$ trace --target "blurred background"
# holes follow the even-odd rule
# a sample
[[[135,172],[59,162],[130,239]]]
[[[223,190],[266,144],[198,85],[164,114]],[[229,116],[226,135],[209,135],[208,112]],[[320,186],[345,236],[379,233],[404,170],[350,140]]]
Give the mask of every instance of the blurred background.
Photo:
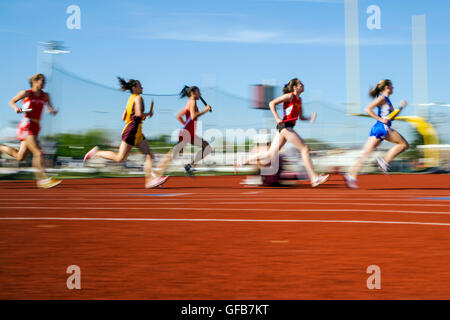
[[[197,133],[212,143],[215,151],[201,163],[200,170],[207,174],[233,173],[232,165],[237,156],[249,152],[259,136],[272,133],[276,123],[268,108],[268,101],[280,95],[283,85],[296,76],[306,85],[303,97],[305,115],[315,111],[318,115],[316,123],[299,122],[296,129],[313,151],[313,161],[319,171],[342,172],[355,162],[374,122],[362,114],[370,100],[368,90],[385,77],[393,81],[395,90],[392,101],[396,107],[403,98],[410,103],[393,125],[409,141],[411,148],[394,161],[393,172],[448,172],[450,167],[450,94],[448,87],[450,40],[449,2],[445,0],[426,1],[306,0],[176,1],[31,1],[18,0],[0,3],[0,30],[3,46],[0,57],[3,74],[0,93],[0,142],[17,147],[16,128],[21,118],[6,104],[19,91],[28,88],[28,78],[39,71],[47,76],[47,90],[59,112],[56,117],[44,114],[40,139],[49,169],[64,177],[123,176],[142,175],[143,156],[136,150],[124,164],[107,163],[103,160],[94,160],[87,167],[82,164],[83,155],[94,146],[114,150],[119,147],[123,125],[121,118],[129,94],[119,91],[116,76],[141,80],[144,88],[144,98],[148,111],[151,101],[155,101],[155,116],[144,123],[143,130],[157,160],[176,143],[180,126],[174,115],[187,103],[177,97],[183,85],[197,85],[214,111],[202,117]],[[30,160],[20,164],[3,154],[0,160],[0,176],[14,178],[31,176]],[[171,164],[170,171],[176,175],[196,148],[187,147],[182,158]],[[371,158],[364,169],[366,173],[377,172],[372,160],[391,146],[386,141]]]

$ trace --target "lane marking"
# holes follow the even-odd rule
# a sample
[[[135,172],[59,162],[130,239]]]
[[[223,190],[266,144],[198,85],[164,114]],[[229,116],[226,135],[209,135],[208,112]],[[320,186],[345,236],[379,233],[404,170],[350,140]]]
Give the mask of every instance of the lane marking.
[[[309,197],[309,200],[326,201],[337,201],[354,200],[369,201],[373,200],[386,201],[388,202],[393,201],[401,201],[409,203],[412,201],[418,202],[422,202],[425,204],[429,204],[429,201],[424,201],[419,198],[408,199],[408,198],[401,199],[395,198],[376,198],[378,199],[370,198],[328,198],[330,197],[322,198],[313,198]],[[170,201],[177,201],[181,202],[188,201],[222,201],[230,199],[231,200],[251,201],[260,202],[261,199],[268,198],[266,197],[256,197],[252,198],[234,197],[208,198],[177,198],[175,197],[170,199]],[[28,201],[68,201],[89,200],[91,199],[69,198],[23,198],[16,198],[0,199],[0,202],[6,202],[17,201],[21,202]],[[129,199],[129,202],[132,202],[136,200],[155,201],[160,200],[147,199],[131,198],[131,200],[129,196],[124,195],[122,199],[118,198],[120,200]],[[280,199],[280,202],[287,199],[291,200],[290,203],[292,203],[292,197],[285,197],[273,196],[273,198]],[[97,196],[92,196],[93,200],[98,201],[103,201],[108,202],[111,200],[105,199],[96,200]],[[302,198],[299,198],[298,202],[303,203]],[[434,200],[439,201],[446,202],[445,200]]]
[[[69,221],[137,221],[160,222],[249,222],[272,223],[342,223],[365,224],[382,224],[405,225],[414,225],[437,226],[446,226],[450,227],[450,223],[428,222],[419,222],[397,221],[385,221],[363,220],[285,220],[278,220],[256,219],[198,219],[176,218],[169,219],[167,218],[90,218],[74,217],[70,218],[54,217],[0,217],[0,220],[12,220],[10,221],[18,220],[46,220]]]
[[[382,213],[380,214],[389,213],[432,214],[445,215],[449,215],[450,212],[422,211],[394,210],[389,210],[381,209],[383,210],[365,209],[290,209],[283,209],[275,208],[269,209],[259,208],[201,208],[167,207],[144,207],[140,208],[132,207],[125,208],[109,207],[59,207],[39,206],[41,207],[33,206],[11,206],[1,208],[6,209],[19,209],[38,210],[42,209],[49,210],[122,210],[126,211],[135,210],[161,210],[204,211],[254,211],[277,212],[365,212]]]
[[[334,195],[344,195],[353,198],[360,196],[367,196],[369,193],[372,199],[382,196],[385,196],[386,192],[385,190],[379,193],[376,193],[371,190],[363,190],[366,192],[356,193],[351,191],[342,193],[331,189],[314,189],[315,193],[309,193],[302,189],[294,189],[290,190],[288,189],[278,190],[281,192],[274,192],[274,188],[261,193],[258,195],[263,196],[268,195],[288,198],[293,196],[292,195],[304,197],[323,197],[324,192]],[[55,189],[50,191],[52,196],[59,195],[63,196],[72,195],[78,196],[81,195],[95,196],[93,195],[109,195],[114,196],[119,195],[126,196],[130,193],[130,189],[124,189],[123,192],[69,192],[66,188],[63,193]],[[236,192],[202,192],[196,193],[188,192],[186,196],[222,195],[246,196],[237,189]],[[390,194],[389,197],[394,198],[407,198],[414,199],[413,196],[440,197],[444,195],[424,195],[424,192],[417,193],[411,192],[406,192],[403,194]],[[40,196],[44,196],[46,194],[41,194],[42,190],[33,190]],[[188,187],[184,188],[192,191],[192,189]],[[49,191],[46,191],[48,195],[50,195]],[[7,195],[3,199],[8,199]],[[12,194],[16,194],[13,191]]]
[[[418,204],[419,203],[388,203],[354,202],[347,202],[339,201],[331,203],[315,202],[307,201],[309,202],[299,201],[298,205],[308,204],[322,206],[350,205],[357,206],[378,206],[389,207],[396,206],[403,207],[401,206],[412,207],[449,207],[448,203],[439,204],[433,203],[431,204],[427,202]],[[65,202],[63,203],[75,202],[78,204],[94,205],[111,204],[124,204],[128,205],[143,204],[166,204],[172,202],[173,198],[163,203],[160,199],[149,202],[148,199],[134,199],[126,201],[112,201],[104,200],[88,201],[55,199],[54,202]],[[293,202],[271,201],[259,201],[255,200],[247,201],[224,201],[224,199],[218,199],[213,201],[208,201],[208,204],[219,204],[223,205],[232,204],[241,204],[245,205],[252,204],[263,204],[286,205],[292,206]],[[186,203],[189,202],[196,203],[201,200],[211,200],[209,199],[186,199],[182,202]],[[17,204],[23,204],[25,201],[16,200]],[[8,201],[10,204],[14,201]],[[86,200],[85,198],[80,200]]]
[[[167,193],[161,194],[157,193],[151,194],[151,193],[149,194],[130,194],[127,196],[145,196],[162,197],[172,197],[184,195],[188,195],[188,193]]]
[[[324,203],[323,202],[299,201],[298,205],[310,204],[314,205],[323,206],[350,205],[355,206],[369,206],[392,207],[448,207],[448,203],[443,203],[441,204],[424,202],[426,203],[391,203],[387,204],[385,203],[363,202],[345,202],[341,201]],[[88,201],[72,200],[64,200],[65,203],[75,202],[78,204],[100,205],[105,204],[129,204],[133,205],[138,204],[166,204],[172,202],[173,198],[164,202],[159,199],[149,202],[148,199],[131,199],[127,201],[114,201],[104,200]],[[244,205],[253,204],[264,204],[287,205],[292,206],[293,202],[271,201],[225,201],[222,198],[221,201],[208,201],[208,204],[246,204]],[[184,203],[188,202],[196,203],[200,200],[194,199],[184,199]],[[23,204],[25,201],[14,200],[18,204]],[[14,201],[8,201],[11,205]],[[60,199],[59,201],[64,201]]]

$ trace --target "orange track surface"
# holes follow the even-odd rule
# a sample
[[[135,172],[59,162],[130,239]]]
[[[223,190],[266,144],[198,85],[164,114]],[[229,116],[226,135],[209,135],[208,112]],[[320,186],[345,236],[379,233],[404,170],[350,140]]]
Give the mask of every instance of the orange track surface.
[[[450,175],[407,175],[377,176],[360,176],[362,190],[347,190],[340,176],[333,176],[327,184],[314,190],[304,183],[296,188],[244,188],[239,183],[242,177],[172,177],[161,189],[147,190],[143,188],[143,178],[67,180],[55,189],[37,190],[32,181],[0,181],[0,299],[307,299],[450,299]],[[81,269],[81,290],[68,290],[66,286],[66,267],[77,264]],[[370,264],[381,267],[381,290],[368,290],[366,269]],[[424,197],[433,197],[442,199],[419,199]]]

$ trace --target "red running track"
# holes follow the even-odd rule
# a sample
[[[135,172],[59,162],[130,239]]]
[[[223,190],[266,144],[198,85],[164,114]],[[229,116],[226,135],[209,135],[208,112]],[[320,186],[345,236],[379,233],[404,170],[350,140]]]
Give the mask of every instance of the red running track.
[[[162,188],[150,190],[143,189],[143,178],[67,180],[55,189],[36,190],[32,181],[0,181],[0,299],[450,299],[450,175],[361,175],[361,190],[347,190],[340,176],[333,176],[328,183],[314,190],[304,183],[295,188],[246,188],[239,184],[241,177],[172,177]],[[81,267],[81,290],[68,290],[66,269],[70,264]],[[366,285],[368,265],[378,265],[381,269],[381,290],[369,290]]]

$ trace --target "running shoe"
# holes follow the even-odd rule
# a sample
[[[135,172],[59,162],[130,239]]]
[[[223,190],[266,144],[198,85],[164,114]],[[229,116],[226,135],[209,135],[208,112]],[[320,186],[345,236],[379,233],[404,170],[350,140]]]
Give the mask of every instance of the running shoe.
[[[390,165],[381,157],[377,157],[376,161],[380,169],[384,174],[388,174],[390,169]]]
[[[192,178],[194,177],[194,176],[195,171],[190,164],[186,164],[184,168],[185,172],[186,175]]]
[[[162,177],[155,178],[151,180],[147,183],[146,183],[145,187],[148,188],[154,188],[159,186],[166,182],[168,178],[168,176],[160,176]]]
[[[344,176],[344,180],[348,188],[353,189],[359,189],[359,186],[356,178],[348,174],[345,174]]]
[[[316,187],[324,183],[328,180],[329,176],[330,175],[320,175],[311,181],[311,185],[312,187]]]
[[[84,160],[82,161],[86,162],[93,157],[98,150],[98,147],[96,146],[93,148],[84,156]]]
[[[63,180],[55,180],[52,178],[48,178],[46,179],[42,179],[37,181],[37,187],[43,189],[48,189],[56,186],[63,182],[61,181]]]

